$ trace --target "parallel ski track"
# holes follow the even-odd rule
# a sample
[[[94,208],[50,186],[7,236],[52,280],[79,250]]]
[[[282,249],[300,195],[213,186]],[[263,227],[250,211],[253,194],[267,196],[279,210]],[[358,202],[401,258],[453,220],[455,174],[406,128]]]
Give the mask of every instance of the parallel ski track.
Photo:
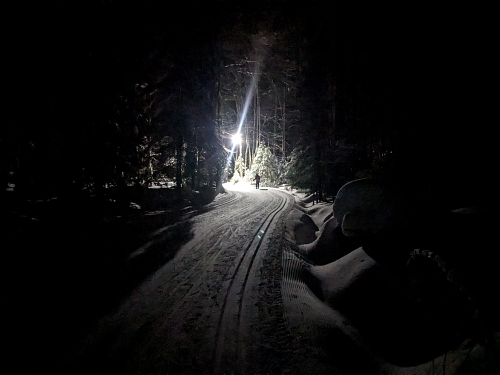
[[[196,345],[187,340],[189,330],[194,326],[206,325],[206,338],[196,355],[199,364],[206,368],[223,369],[212,373],[224,373],[226,368],[236,366],[241,367],[236,361],[245,362],[246,337],[238,337],[232,333],[244,327],[247,320],[256,318],[252,312],[254,295],[249,292],[256,274],[262,248],[270,237],[277,219],[291,201],[288,193],[280,192],[269,195],[264,201],[251,199],[251,194],[240,192],[229,192],[189,217],[197,228],[196,235],[187,245],[187,249],[159,270],[125,302],[123,308],[103,318],[95,332],[90,335],[80,351],[90,361],[101,361],[101,352],[104,346],[110,362],[118,360],[117,366],[155,371],[155,366],[190,366],[185,357],[187,350],[196,350]],[[150,241],[138,250],[145,252],[156,241],[163,241],[162,235],[168,230],[175,230],[177,223],[160,228],[149,236]],[[122,363],[122,353],[130,353],[130,363]],[[95,346],[96,337],[105,344]],[[147,355],[153,362],[142,360]],[[211,225],[202,224],[208,220],[212,221]],[[130,261],[141,261],[137,256]],[[264,191],[255,194],[268,194]],[[234,211],[230,204],[236,205]]]
[[[206,206],[210,209],[212,209],[227,205],[239,200],[242,196],[242,193],[238,192],[226,192],[227,196],[222,194],[221,198],[213,202]]]
[[[283,196],[278,206],[267,215],[256,230],[251,241],[244,248],[243,253],[238,262],[230,281],[230,283],[224,298],[218,323],[216,332],[213,358],[215,373],[219,373],[222,369],[219,368],[224,347],[224,338],[221,334],[222,328],[230,317],[227,308],[228,300],[230,296],[239,295],[238,304],[237,326],[241,326],[241,319],[244,295],[245,288],[257,254],[260,248],[264,238],[267,234],[267,231],[277,214],[283,210],[287,203],[287,197]],[[240,280],[243,278],[243,284],[234,283],[236,280]],[[248,265],[242,268],[243,263]]]

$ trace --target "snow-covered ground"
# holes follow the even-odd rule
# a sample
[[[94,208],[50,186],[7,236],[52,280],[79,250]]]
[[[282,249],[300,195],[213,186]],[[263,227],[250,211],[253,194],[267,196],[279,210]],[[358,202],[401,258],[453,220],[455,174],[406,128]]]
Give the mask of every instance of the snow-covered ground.
[[[128,374],[414,374],[490,374],[485,349],[471,337],[436,352],[442,337],[430,330],[419,332],[414,323],[418,317],[406,310],[401,291],[402,280],[399,272],[376,262],[360,247],[345,253],[334,230],[338,220],[333,215],[332,202],[315,202],[313,198],[292,190],[261,187],[245,184],[225,184],[226,191],[205,207],[186,207],[178,214],[162,210],[130,219],[129,233],[116,232],[124,238],[120,246],[128,248],[122,259],[124,268],[112,274],[120,284],[133,277],[138,281],[132,289],[110,288],[100,294],[111,298],[117,289],[123,292],[118,303],[110,304],[97,320],[89,319],[76,338],[69,332],[50,337],[50,326],[37,330],[31,344],[12,347],[8,351],[29,360],[31,351],[39,347],[44,359],[38,363],[16,362],[17,373]],[[65,287],[52,298],[43,299],[43,289],[31,286],[26,293],[38,303],[22,303],[29,309],[6,324],[24,332],[17,341],[28,340],[34,323],[26,320],[37,309],[44,309],[43,318],[34,319],[37,325],[46,323],[71,327],[72,311],[65,306],[64,298],[75,299]],[[64,284],[65,280],[59,278],[41,286]],[[109,247],[117,245],[108,238]],[[8,301],[23,299],[22,295]]]
[[[378,263],[360,247],[346,254],[339,249],[337,237],[333,230],[338,221],[333,215],[331,203],[313,203],[313,197],[296,194],[296,203],[287,219],[287,248],[283,253],[283,273],[282,286],[285,316],[291,330],[302,337],[308,350],[304,351],[295,362],[295,368],[300,369],[297,373],[326,373],[335,369],[340,373],[365,374],[475,374],[497,373],[491,370],[492,363],[483,345],[479,344],[473,334],[465,337],[449,346],[448,337],[443,337],[439,321],[424,329],[418,320],[425,321],[426,317],[419,317],[414,311],[408,311],[404,293],[405,278],[401,271]],[[495,332],[496,343],[500,342],[500,333]]]

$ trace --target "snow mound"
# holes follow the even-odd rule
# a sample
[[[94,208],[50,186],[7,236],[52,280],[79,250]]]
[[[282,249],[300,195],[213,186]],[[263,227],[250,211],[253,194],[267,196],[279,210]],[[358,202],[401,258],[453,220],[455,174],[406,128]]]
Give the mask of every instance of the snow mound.
[[[408,190],[401,193],[398,187],[374,180],[363,179],[354,181],[341,188],[333,205],[321,203],[314,205],[308,196],[298,199],[290,215],[291,220],[287,223],[287,235],[291,241],[291,249],[302,263],[294,260],[300,282],[318,299],[313,311],[323,311],[322,321],[329,322],[347,334],[361,353],[372,353],[381,371],[376,373],[399,374],[430,374],[437,365],[447,369],[446,373],[459,374],[475,374],[481,372],[467,371],[477,365],[483,366],[485,349],[479,343],[469,339],[464,340],[453,320],[460,318],[451,304],[417,308],[408,295],[408,276],[391,263],[380,262],[373,254],[356,243],[359,235],[391,235],[403,233],[416,223],[410,220],[415,208]],[[497,331],[494,339],[500,340]]]
[[[327,220],[333,216],[333,211],[331,203],[319,203],[307,209],[307,213],[318,227],[321,227]]]
[[[355,248],[352,246],[346,246],[346,237],[340,233],[340,228],[338,221],[333,216],[332,204],[323,202],[313,205],[308,203],[310,196],[307,196],[302,199],[298,199],[291,213],[286,236],[288,240],[294,244],[294,250],[309,261],[315,264],[324,264],[335,261]]]
[[[374,288],[373,277],[381,277],[376,273],[380,272],[380,267],[377,262],[367,255],[361,247],[333,262],[319,266],[312,266],[306,270],[306,282],[319,298],[332,307],[340,307],[350,299],[356,300],[366,298],[369,294],[378,292]],[[352,289],[356,292],[348,294],[345,292]],[[334,279],[331,275],[335,275]]]
[[[407,231],[410,225],[410,216],[413,211],[410,207],[410,201],[407,190],[394,183],[390,183],[373,179],[366,178],[352,181],[346,184],[340,188],[333,204],[333,214],[342,225],[343,232],[346,236],[369,235],[377,235],[383,233],[395,233],[403,231]]]
[[[315,234],[318,230],[318,228],[314,222],[311,217],[306,214],[301,214],[299,217],[293,221],[292,228],[294,235],[294,242],[299,245],[308,243],[312,242],[316,240],[316,234]]]
[[[345,255],[345,253],[340,245],[339,234],[336,230],[337,224],[337,220],[331,216],[321,227],[317,236],[313,242],[306,244],[298,244],[297,247],[298,252],[307,256],[309,260],[316,264],[324,264],[335,261]]]

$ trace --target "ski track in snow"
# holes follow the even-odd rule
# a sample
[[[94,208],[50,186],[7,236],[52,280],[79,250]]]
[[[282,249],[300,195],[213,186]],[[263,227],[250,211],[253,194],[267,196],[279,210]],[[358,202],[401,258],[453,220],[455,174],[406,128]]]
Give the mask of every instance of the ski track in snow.
[[[130,258],[131,263],[165,232],[183,228],[182,222],[189,222],[192,236],[171,259],[134,289],[118,308],[102,318],[83,340],[66,373],[81,374],[271,374],[376,374],[397,375],[437,373],[454,373],[452,369],[460,367],[464,358],[482,356],[464,345],[429,362],[409,367],[398,367],[383,360],[349,318],[319,299],[308,286],[304,273],[313,266],[295,253],[294,237],[287,237],[303,213],[311,214],[317,224],[308,228],[319,236],[315,229],[324,222],[330,211],[329,204],[312,205],[278,189],[242,191],[228,187],[228,191],[203,208],[188,208],[177,222],[158,229],[150,236],[151,240],[134,252]],[[332,271],[329,280],[334,283],[339,274]]]
[[[259,325],[258,297],[262,260],[266,255],[269,239],[274,236],[278,219],[292,207],[293,199],[288,193],[275,189],[256,191],[230,191],[221,195],[197,214],[188,211],[181,220],[192,220],[193,238],[180,249],[173,259],[158,270],[132,292],[117,310],[102,318],[92,333],[87,336],[82,345],[80,363],[93,373],[112,370],[119,373],[182,373],[186,372],[207,373],[248,373],[250,367],[255,366],[252,356],[255,325]],[[160,228],[156,234],[169,228]]]

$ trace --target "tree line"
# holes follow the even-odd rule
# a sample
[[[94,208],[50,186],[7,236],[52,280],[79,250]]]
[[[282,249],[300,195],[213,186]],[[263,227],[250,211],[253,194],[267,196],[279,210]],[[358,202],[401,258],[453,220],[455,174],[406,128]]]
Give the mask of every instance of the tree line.
[[[60,195],[87,190],[99,195],[111,187],[165,183],[181,192],[182,188],[218,187],[237,170],[239,177],[259,171],[270,184],[288,183],[296,187],[317,191],[321,197],[333,195],[343,183],[360,176],[392,174],[435,178],[451,161],[437,157],[448,140],[432,132],[435,126],[459,120],[458,106],[477,102],[463,100],[455,89],[461,86],[448,71],[434,72],[437,68],[454,63],[455,49],[440,50],[429,35],[421,46],[417,35],[405,34],[404,44],[397,33],[376,26],[388,18],[373,18],[370,8],[352,14],[336,2],[330,12],[319,2],[292,6],[285,2],[248,4],[219,2],[197,4],[196,13],[187,4],[175,12],[162,12],[154,2],[120,4],[101,2],[78,7],[79,17],[75,17],[75,5],[59,2],[44,10],[47,17],[23,22],[35,26],[25,39],[13,39],[13,30],[3,33],[7,65],[2,76],[3,98],[0,115],[3,120],[0,136],[3,185],[27,197]],[[468,142],[462,136],[455,137],[455,143],[445,148],[450,153]],[[242,142],[232,151],[231,137],[240,131]],[[474,121],[474,109],[466,112],[466,121]],[[389,24],[408,32],[409,27],[393,22]],[[428,61],[429,48],[435,61]],[[448,174],[457,174],[455,165]]]

